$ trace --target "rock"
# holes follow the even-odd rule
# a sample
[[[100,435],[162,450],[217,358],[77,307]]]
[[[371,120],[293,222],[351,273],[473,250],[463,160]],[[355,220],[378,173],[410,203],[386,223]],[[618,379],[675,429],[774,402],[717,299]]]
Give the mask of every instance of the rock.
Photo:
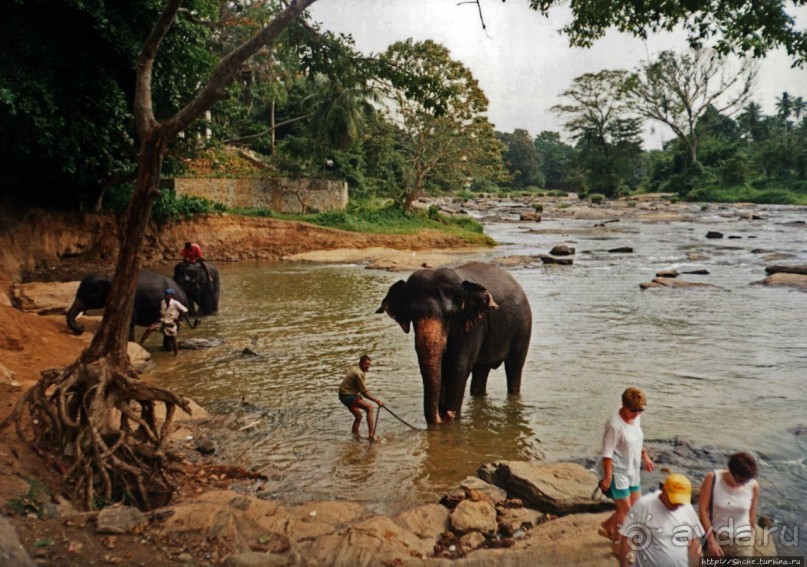
[[[749,212],[741,212],[739,216],[739,220],[764,220],[764,218],[756,214]]]
[[[197,442],[196,446],[196,450],[200,453],[204,455],[210,455],[215,454],[217,448],[215,442],[209,439],[202,439]]]
[[[478,532],[474,531],[469,533],[465,535],[460,539],[460,543],[464,548],[469,550],[473,550],[478,548],[485,543],[486,539],[484,535]]]
[[[514,267],[535,264],[542,259],[538,256],[518,255],[508,256],[493,259],[491,262],[497,266]]]
[[[573,265],[573,258],[556,258],[552,256],[548,255],[540,254],[539,257],[544,264]]]
[[[768,529],[757,525],[755,528],[755,535],[754,556],[761,557],[776,557],[778,554],[775,542],[775,538]]]
[[[708,270],[704,269],[696,269],[698,270],[694,270],[683,272],[684,274],[699,275],[709,275],[710,273]]]
[[[453,502],[453,508],[461,501],[469,497],[469,492],[474,491],[485,495],[494,505],[502,503],[507,499],[507,494],[504,490],[477,477],[468,476],[459,485],[449,490],[443,498],[445,500],[449,502]]]
[[[608,250],[608,253],[633,253],[634,249],[631,247],[624,246],[626,247],[619,247],[611,249]]]
[[[496,510],[493,504],[486,500],[475,501],[469,500],[462,500],[450,515],[450,524],[453,531],[459,534],[465,534],[474,531],[485,533],[491,533],[497,530]]]
[[[193,350],[216,347],[222,345],[224,341],[217,338],[191,338],[189,339],[181,340],[177,343],[179,348]]]
[[[113,506],[105,508],[98,514],[96,531],[99,533],[110,534],[123,534],[131,532],[137,528],[145,525],[148,521],[147,516],[137,508],[126,506]]]
[[[740,239],[743,237],[739,235],[731,235],[727,237],[729,238],[727,239]]]
[[[762,256],[763,261],[768,262],[775,262],[779,261],[792,259],[798,257],[794,254],[790,253],[767,253]]]
[[[11,371],[7,368],[0,362],[0,381],[10,384],[14,381],[15,373]]]
[[[777,287],[793,287],[807,292],[807,275],[788,273],[775,273],[764,279],[761,283],[766,286]]]
[[[675,278],[679,276],[679,272],[677,270],[673,269],[669,269],[665,270],[662,270],[656,273],[656,277],[667,278]]]
[[[397,525],[389,517],[377,516],[337,532],[315,539],[299,540],[296,550],[305,561],[305,565],[368,567],[380,565],[397,565],[406,559],[426,557],[432,553],[434,547]],[[416,564],[422,564],[422,560],[418,560]]]
[[[693,282],[688,282],[683,280],[670,278],[658,277],[649,282],[639,284],[640,289],[665,288],[697,288],[704,289],[706,288],[723,289],[712,284]]]
[[[65,314],[74,300],[80,281],[59,283],[51,283],[35,282],[23,284],[14,284],[12,292],[12,303],[23,311],[35,313],[39,315],[54,315]]]
[[[283,555],[270,553],[254,552],[247,552],[229,556],[224,563],[224,567],[284,567],[290,563],[290,559]]]
[[[709,259],[709,256],[703,253],[697,252],[687,252],[686,255],[687,259],[692,262],[699,262],[704,261]]]
[[[575,247],[564,244],[560,244],[553,247],[550,251],[550,255],[556,256],[560,256],[575,255]]]
[[[483,465],[477,474],[485,480],[503,488],[509,493],[522,499],[526,506],[548,513],[562,515],[574,513],[598,511],[611,508],[611,501],[593,500],[591,496],[593,490],[597,485],[598,480],[593,473],[574,463],[566,463],[540,464],[522,461],[500,461]]]
[[[524,212],[519,215],[519,220],[522,221],[541,222],[541,215],[537,212]]]
[[[545,522],[529,531],[527,537],[515,538],[510,549],[481,549],[469,554],[465,557],[457,560],[433,565],[441,567],[487,567],[493,565],[500,567],[550,567],[564,566],[587,567],[618,567],[618,562],[611,554],[608,541],[597,535],[597,528],[611,513],[599,514],[574,514]],[[413,561],[412,566],[420,564]]]
[[[724,237],[723,233],[722,233],[715,231],[708,231],[706,235],[707,240],[708,239],[720,239]]]
[[[0,565],[5,565],[17,567],[34,567],[35,564],[22,545],[15,531],[11,525],[4,517],[0,516]]]
[[[766,273],[770,274],[783,273],[798,274],[803,275],[807,275],[807,265],[794,266],[776,265],[772,265],[765,268]]]
[[[183,563],[188,564],[194,563],[193,562],[193,556],[187,552],[183,553],[182,553],[178,556],[178,560]]]
[[[450,512],[446,507],[438,504],[429,504],[408,510],[398,515],[394,520],[398,525],[420,537],[426,539],[431,538],[435,540],[447,529]]]
[[[525,530],[531,529],[540,523],[545,519],[545,515],[535,510],[528,508],[500,508],[498,520],[500,530],[502,534],[508,537],[512,537],[515,532],[520,529]]]
[[[138,373],[143,373],[147,372],[156,366],[151,360],[151,354],[145,349],[137,343],[131,341],[127,343],[127,355],[131,364]]]

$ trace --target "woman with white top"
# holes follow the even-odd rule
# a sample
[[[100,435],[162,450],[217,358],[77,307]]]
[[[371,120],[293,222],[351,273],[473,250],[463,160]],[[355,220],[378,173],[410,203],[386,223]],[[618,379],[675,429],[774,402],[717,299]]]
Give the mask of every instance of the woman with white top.
[[[759,493],[759,485],[755,479],[758,471],[754,457],[747,453],[742,452],[731,455],[728,462],[728,470],[718,470],[709,472],[704,480],[700,493],[699,506],[699,515],[707,536],[705,548],[705,555],[713,557],[749,557],[753,555],[755,534],[756,512]]]
[[[643,434],[639,417],[646,407],[646,400],[642,390],[631,386],[622,393],[622,407],[606,421],[601,453],[602,466],[600,488],[605,495],[613,499],[615,504],[615,511],[602,525],[598,533],[615,543],[619,540],[619,527],[624,521],[632,505],[641,497],[640,469],[643,462],[647,471],[652,471],[654,466],[643,446]]]

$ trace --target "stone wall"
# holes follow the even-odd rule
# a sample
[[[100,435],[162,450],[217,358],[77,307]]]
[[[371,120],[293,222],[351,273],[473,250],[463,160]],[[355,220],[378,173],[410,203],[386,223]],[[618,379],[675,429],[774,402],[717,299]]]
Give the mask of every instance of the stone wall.
[[[175,178],[167,184],[179,197],[184,195],[204,198],[230,207],[249,208],[262,208],[284,213],[301,213],[304,209],[308,211],[335,211],[344,209],[348,201],[347,182],[319,179],[262,178]]]

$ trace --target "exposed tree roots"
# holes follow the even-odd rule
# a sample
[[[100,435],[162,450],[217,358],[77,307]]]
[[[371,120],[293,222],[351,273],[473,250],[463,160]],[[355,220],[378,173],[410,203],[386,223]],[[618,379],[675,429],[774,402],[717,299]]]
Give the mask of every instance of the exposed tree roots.
[[[44,371],[39,382],[23,394],[10,415],[0,423],[0,431],[14,423],[21,438],[29,443],[38,454],[57,463],[65,481],[73,488],[75,500],[91,510],[116,501],[123,501],[148,510],[166,503],[176,488],[166,474],[167,466],[164,447],[176,406],[190,414],[188,401],[167,390],[141,381],[131,367],[117,368],[106,357],[86,363],[80,359],[65,369]],[[155,408],[160,402],[166,405],[165,419],[160,423],[156,416]]]

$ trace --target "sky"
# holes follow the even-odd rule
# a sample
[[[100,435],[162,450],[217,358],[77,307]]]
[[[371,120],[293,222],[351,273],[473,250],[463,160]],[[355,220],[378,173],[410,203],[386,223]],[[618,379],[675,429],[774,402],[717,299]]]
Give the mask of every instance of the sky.
[[[553,8],[548,18],[529,9],[525,0],[481,0],[486,29],[482,29],[476,4],[460,4],[461,0],[320,0],[310,10],[314,20],[320,22],[325,29],[352,35],[358,48],[365,53],[384,51],[391,43],[413,37],[416,41],[431,39],[447,47],[454,58],[460,60],[471,70],[490,101],[488,117],[498,131],[511,132],[517,128],[527,129],[533,137],[544,130],[563,131],[563,120],[549,109],[561,101],[560,94],[569,87],[573,79],[585,73],[609,69],[632,70],[643,61],[653,58],[665,50],[684,51],[687,47],[684,32],[656,35],[645,40],[612,31],[588,49],[569,47],[568,38],[557,31],[570,19],[570,11],[564,6]],[[775,112],[775,101],[786,89],[791,95],[807,97],[807,68],[792,69],[790,59],[783,50],[776,50],[761,61],[753,99],[769,114]],[[645,148],[660,148],[662,141],[673,137],[672,131],[660,123],[647,123],[645,130]],[[807,25],[807,6],[792,12],[800,24]]]

